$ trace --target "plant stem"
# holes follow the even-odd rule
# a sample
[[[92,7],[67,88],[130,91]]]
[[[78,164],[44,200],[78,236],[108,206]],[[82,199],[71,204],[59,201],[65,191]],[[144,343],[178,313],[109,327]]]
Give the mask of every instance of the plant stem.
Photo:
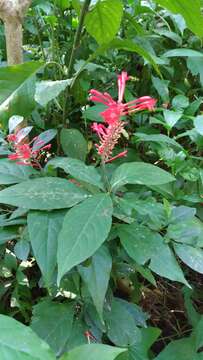
[[[89,6],[91,2],[91,0],[85,0],[83,6],[81,10],[78,27],[74,37],[72,49],[69,62],[67,73],[67,78],[70,78],[72,73],[72,70],[75,58],[75,54],[80,42],[82,30],[84,22],[85,16],[89,8]],[[64,99],[63,112],[63,121],[64,127],[66,124],[66,110],[68,98],[68,91],[64,92],[65,95]]]
[[[109,182],[108,175],[107,177],[106,169],[104,161],[101,161],[101,167],[103,182],[104,180],[105,187],[108,193],[109,192],[110,194],[111,190],[111,186]]]
[[[88,10],[91,0],[85,0],[83,6],[81,10],[80,19],[79,17],[79,22],[76,33],[75,34],[73,45],[71,53],[68,67],[67,76],[69,78],[71,76],[73,64],[74,63],[75,53],[80,42],[81,35],[84,22],[85,16]]]

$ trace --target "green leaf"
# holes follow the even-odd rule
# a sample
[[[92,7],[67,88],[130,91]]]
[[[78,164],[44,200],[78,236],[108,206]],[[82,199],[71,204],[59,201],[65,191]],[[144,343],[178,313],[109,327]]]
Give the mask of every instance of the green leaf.
[[[170,129],[174,126],[181,117],[182,116],[182,112],[177,111],[165,110],[163,111],[164,119],[166,123]]]
[[[39,337],[46,341],[58,357],[61,354],[71,334],[73,322],[74,312],[73,305],[66,303],[61,303],[53,302],[49,300],[46,300],[34,306],[33,310],[33,314],[31,323],[31,327]]]
[[[46,212],[33,211],[28,214],[28,225],[29,235],[34,255],[42,273],[46,286],[49,286],[52,282],[53,275],[56,265],[56,258],[58,239],[58,234],[61,229],[64,217],[64,211]]]
[[[86,120],[90,120],[96,122],[103,122],[103,118],[101,117],[100,113],[106,109],[106,106],[102,104],[96,104],[96,105],[89,107],[83,111],[83,118]]]
[[[172,175],[158,167],[148,163],[138,162],[134,162],[130,163],[125,163],[119,166],[115,171],[113,175],[111,180],[112,190],[115,191],[120,187],[126,184],[136,184],[149,186],[156,185],[160,185],[175,181],[175,179]]]
[[[112,261],[111,256],[108,250],[104,245],[93,255],[90,265],[86,267],[84,266],[79,266],[79,272],[84,282],[85,282],[93,300],[95,306],[99,315],[101,320],[103,319],[103,307],[106,293],[108,286],[111,270],[112,265]]]
[[[189,100],[186,96],[182,95],[177,95],[173,98],[172,102],[172,106],[177,110],[181,110],[187,108],[189,105]]]
[[[191,268],[199,273],[203,274],[203,250],[199,248],[196,248],[192,246],[183,244],[175,244],[174,247],[176,253],[180,258],[183,262]]]
[[[201,135],[203,135],[203,115],[197,115],[199,116],[195,117],[194,121],[194,125],[197,132]]]
[[[131,52],[134,52],[138,54],[150,63],[154,68],[159,75],[161,75],[159,68],[156,63],[152,55],[142,47],[138,44],[130,40],[126,39],[115,39],[109,44],[109,48],[114,48],[119,50],[123,50]]]
[[[15,239],[18,235],[18,234],[16,230],[17,229],[10,228],[2,229],[0,226],[0,245],[1,245],[7,242],[8,241]]]
[[[68,158],[64,157],[58,157],[48,162],[48,166],[50,165],[56,168],[58,167],[63,169],[64,171],[72,176],[77,179],[91,184],[100,188],[101,189],[103,189],[103,184],[101,180],[101,177],[96,168],[92,166],[88,166],[86,165],[81,161],[77,159]]]
[[[134,52],[138,54],[146,60],[152,65],[159,76],[161,76],[161,74],[159,68],[156,63],[152,55],[142,47],[138,44],[128,39],[121,39],[117,38],[113,40],[110,43],[99,46],[93,54],[91,55],[90,60],[91,61],[98,57],[99,55],[103,55],[107,50],[112,49],[122,50],[132,52]]]
[[[137,327],[134,320],[132,315],[125,306],[125,302],[120,299],[114,298],[111,304],[110,309],[105,311],[105,321],[107,325],[107,333],[108,337],[115,345],[120,346],[129,346],[140,341],[141,336],[140,331]]]
[[[35,101],[42,106],[46,106],[49,102],[57,97],[61,92],[65,90],[68,85],[70,85],[71,81],[71,79],[66,79],[68,80],[53,81],[49,80],[38,82],[36,84]]]
[[[30,250],[30,244],[27,240],[23,239],[22,239],[16,243],[14,247],[14,252],[17,258],[23,261],[26,261],[28,257]]]
[[[181,14],[185,20],[188,27],[191,31],[200,37],[202,37],[203,35],[203,17],[201,11],[201,5],[200,0],[193,0],[192,2],[187,0],[155,0],[158,4],[175,14]]]
[[[58,252],[57,256],[58,262],[58,284],[65,273],[66,273],[74,267],[94,254],[106,239],[110,230],[112,219],[111,217],[113,212],[111,198],[107,195],[96,195],[91,198],[86,200],[81,204],[71,209],[65,217],[62,229],[59,235],[58,246]]]
[[[4,315],[0,315],[1,330],[0,335],[0,344],[1,360],[54,360],[55,356],[47,344],[43,341],[28,327],[15,320],[14,319]]]
[[[162,239],[159,234],[154,232],[145,226],[143,225],[138,225],[134,223],[129,226],[127,225],[122,225],[118,227],[119,236],[122,244],[128,255],[134,259],[138,264],[142,265],[146,263],[153,255],[156,250],[156,245],[162,243]]]
[[[203,232],[203,225],[201,221],[198,218],[194,217],[187,219],[187,216],[186,218],[178,221],[178,217],[177,220],[174,224],[170,224],[168,227],[167,232],[167,238],[172,239],[177,242],[193,245],[195,246],[196,245],[203,246],[203,240],[202,242]]]
[[[169,279],[173,281],[177,281],[182,283],[190,287],[190,286],[184,276],[183,272],[178,263],[173,253],[168,245],[162,242],[160,245],[157,244],[156,252],[151,259],[151,261],[149,266],[152,271],[159,275]]]
[[[189,338],[184,338],[184,339],[173,341],[167,345],[163,351],[154,359],[156,360],[197,360],[196,356],[196,352],[194,348],[193,341]]]
[[[35,106],[34,96],[35,90],[35,75],[38,70],[44,65],[40,62],[27,62],[22,64],[13,66],[3,67],[0,68],[0,85],[1,89],[0,100],[0,120],[6,124],[8,120],[12,115],[16,115],[27,116],[31,113]]]
[[[141,133],[137,132],[139,133],[135,133],[135,138],[137,138],[140,140],[138,141],[147,142],[152,142],[165,144],[170,145],[175,148],[183,150],[181,149],[183,149],[181,145],[173,139],[168,137],[168,136],[161,134],[149,134]]]
[[[86,141],[84,137],[80,131],[76,129],[62,129],[60,136],[61,145],[63,150],[66,155],[72,158],[75,158],[84,161],[86,157],[88,150],[87,142]]]
[[[203,53],[199,52],[198,51],[186,48],[179,48],[181,49],[176,49],[170,50],[164,53],[163,56],[166,57],[203,57]]]
[[[193,219],[196,213],[196,208],[189,207],[187,206],[182,205],[180,206],[173,207],[170,215],[170,219],[169,220],[171,224],[178,224],[183,221],[190,220],[188,219]]]
[[[169,89],[168,91],[169,81],[167,80],[161,79],[157,77],[152,76],[152,81],[153,85],[158,93],[160,97],[161,97],[164,102],[168,102],[169,100]]]
[[[203,63],[203,57],[189,57],[187,60],[187,66],[188,68],[191,72],[193,76],[199,75],[200,77],[200,82],[202,86],[203,84],[203,69],[202,71]]]
[[[45,177],[26,181],[21,183],[0,191],[0,203],[7,204],[19,207],[23,207],[29,209],[49,210],[56,209],[61,209],[71,207],[88,197],[87,193],[86,193],[81,189],[77,186],[64,179],[51,177]]]
[[[123,13],[123,4],[121,0],[102,0],[104,1],[99,0],[86,16],[85,20],[85,24],[86,28],[90,35],[94,37],[99,44],[108,43],[112,40],[118,31],[119,30],[122,17]]]
[[[19,183],[23,181],[28,180],[31,175],[36,174],[37,174],[37,171],[32,168],[33,167],[21,165],[15,163],[10,160],[6,159],[1,159],[0,162],[0,184],[5,185],[14,184]]]
[[[66,354],[60,359],[63,360],[82,360],[86,359],[91,360],[99,359],[104,360],[113,360],[120,354],[126,351],[126,349],[114,347],[106,345],[98,344],[86,344],[79,347],[77,347],[72,350]]]
[[[178,281],[188,285],[187,281],[185,279],[181,269],[178,264],[175,258],[168,245],[164,243],[163,239],[159,233],[154,232],[145,226],[134,224],[128,225],[122,225],[118,227],[119,236],[122,244],[128,255],[138,263],[142,265],[151,259],[150,263],[149,268],[156,273],[171,280]]]

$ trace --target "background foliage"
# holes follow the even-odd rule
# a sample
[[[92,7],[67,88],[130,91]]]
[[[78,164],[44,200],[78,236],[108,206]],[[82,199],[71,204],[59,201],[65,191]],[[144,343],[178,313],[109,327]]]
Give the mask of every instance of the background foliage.
[[[154,1],[128,0],[104,0],[90,1],[68,0],[33,0],[24,24],[24,64],[10,67],[6,66],[4,27],[0,25],[1,86],[0,97],[0,201],[1,205],[0,224],[0,322],[0,345],[2,359],[44,359],[80,360],[86,358],[108,360],[169,360],[201,360],[203,341],[202,329],[203,219],[202,203],[203,185],[202,158],[203,142],[202,88],[203,80],[203,54],[202,50],[203,20],[201,0],[158,0]],[[93,143],[97,141],[91,130],[92,121],[102,122],[100,113],[105,106],[88,102],[88,91],[92,88],[108,92],[116,99],[116,75],[125,69],[131,77],[125,92],[125,100],[129,101],[136,97],[149,95],[159,99],[154,112],[145,111],[126,117],[127,125],[117,149],[128,148],[128,156],[107,165],[104,175],[99,165],[100,160]],[[11,162],[7,157],[11,150],[6,139],[10,127],[10,132],[15,129],[20,116],[27,118],[31,138],[41,134],[40,138],[47,143],[52,141],[52,151],[41,158],[41,170]],[[38,150],[36,141],[32,147]]]

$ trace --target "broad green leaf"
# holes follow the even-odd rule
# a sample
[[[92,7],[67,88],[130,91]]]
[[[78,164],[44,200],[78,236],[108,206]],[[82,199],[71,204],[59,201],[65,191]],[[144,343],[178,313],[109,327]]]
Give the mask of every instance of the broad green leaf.
[[[167,31],[169,30],[158,28],[160,29],[154,31],[157,33],[160,37],[160,35],[170,39],[174,41],[180,46],[182,45],[182,40],[181,36],[176,33],[172,31]]]
[[[200,77],[200,82],[202,86],[203,84],[203,69],[202,71],[203,63],[203,57],[189,57],[187,60],[187,66],[188,68],[191,72],[193,76],[199,75]]]
[[[28,327],[24,325],[10,317],[4,315],[0,315],[1,332],[0,333],[0,346],[1,360],[55,360],[54,354],[47,344],[43,341]]]
[[[175,180],[175,178],[169,173],[162,169],[158,167],[148,163],[138,162],[134,162],[130,163],[125,163],[119,166],[115,171],[112,177],[111,182],[112,190],[115,191],[120,187],[126,184],[136,184],[149,186],[166,184]]]
[[[173,207],[170,215],[170,219],[169,220],[170,224],[178,224],[183,221],[190,220],[188,219],[193,219],[196,213],[196,208],[189,207],[187,206],[182,205],[180,206]]]
[[[35,76],[36,72],[44,65],[40,62],[27,62],[23,64],[5,67],[0,67],[0,85],[1,89],[0,100],[0,120],[6,124],[9,118],[14,115],[27,116],[31,113],[35,106],[34,96],[35,92],[35,82],[36,84]]]
[[[0,227],[0,245],[1,245],[7,242],[8,241],[15,239],[18,235],[17,231],[15,230],[17,229],[9,228],[4,228]]]
[[[87,339],[85,335],[85,331],[87,331],[87,326],[85,322],[80,318],[82,317],[75,317],[74,320],[70,336],[66,344],[66,348],[65,351],[67,350],[69,351],[73,349],[82,345],[87,344]]]
[[[139,133],[135,133],[135,138],[137,138],[141,141],[146,142],[152,142],[165,144],[170,145],[175,148],[179,149],[183,149],[181,145],[173,139],[163,134],[149,134],[141,133],[137,132]]]
[[[163,242],[159,245],[157,244],[156,252],[151,259],[150,263],[149,268],[157,274],[173,281],[177,281],[182,283],[190,287],[190,286],[184,276],[183,272],[178,263],[172,251],[168,245]]]
[[[193,338],[195,342],[195,347],[197,352],[203,345],[203,316],[199,314],[197,315],[200,315],[200,318],[198,322],[193,330],[192,338]]]
[[[62,129],[60,136],[61,145],[64,152],[68,157],[79,159],[83,161],[85,160],[88,150],[87,142],[86,141],[84,137],[80,131],[76,129]]]
[[[192,246],[183,244],[175,244],[174,247],[176,253],[184,263],[194,270],[202,274],[203,274],[203,250],[200,248],[196,248]]]
[[[119,30],[122,17],[123,13],[123,5],[121,0],[99,0],[93,8],[89,12],[86,16],[85,20],[85,24],[86,28],[90,35],[94,37],[99,44],[108,43],[112,40],[118,31]]]
[[[46,106],[49,102],[57,97],[61,92],[65,90],[68,85],[70,85],[71,81],[71,79],[66,79],[68,80],[53,81],[49,80],[38,82],[36,84],[35,101],[42,106]]]
[[[134,29],[138,35],[142,36],[146,35],[146,31],[144,29],[136,20],[135,16],[131,15],[128,11],[124,11],[124,15],[125,19],[127,19],[130,24]],[[181,38],[180,39],[181,41]]]
[[[127,39],[115,39],[109,44],[109,48],[114,48],[120,50],[128,51],[130,52],[134,52],[138,54],[150,63],[154,68],[159,75],[161,75],[159,68],[154,59],[152,55],[143,47],[136,43],[131,40]]]
[[[128,225],[122,225],[118,227],[118,230],[122,245],[130,257],[136,261],[137,263],[142,265],[151,259],[149,266],[150,269],[159,275],[167,278],[174,281],[178,281],[188,285],[187,281],[185,279],[181,269],[178,264],[173,254],[168,245],[164,243],[163,239],[159,233],[154,232],[145,226],[134,224]]]
[[[164,53],[163,56],[166,57],[203,57],[203,53],[202,53],[198,51],[186,48],[179,48],[181,49],[176,49],[170,50]]]
[[[14,184],[22,182],[28,180],[31,175],[36,174],[38,172],[31,167],[29,166],[20,165],[7,159],[1,159],[0,162],[0,184],[5,185]]]
[[[169,100],[169,89],[168,91],[169,81],[167,80],[161,79],[157,77],[152,76],[152,81],[153,85],[158,93],[160,97],[161,97],[164,102],[168,102]]]
[[[168,344],[164,349],[155,359],[156,360],[197,360],[196,355],[197,355],[194,346],[193,342],[191,338],[184,338],[184,339],[173,341]]]
[[[56,209],[61,209],[71,207],[88,197],[87,193],[86,193],[81,189],[77,186],[64,179],[52,177],[45,177],[26,181],[16,185],[12,186],[0,191],[0,203],[11,205],[19,207],[23,207],[29,209],[49,210]]]
[[[91,61],[98,57],[99,55],[103,55],[107,50],[112,49],[122,50],[132,52],[134,52],[138,54],[150,63],[154,68],[159,76],[161,76],[161,74],[159,68],[154,59],[152,55],[141,46],[131,40],[127,39],[121,39],[117,38],[113,40],[110,43],[99,46],[95,52],[91,55],[90,60]]]
[[[56,265],[56,258],[58,239],[58,235],[61,229],[64,217],[64,211],[45,212],[33,211],[28,214],[28,224],[29,236],[31,243],[34,255],[42,273],[46,286],[48,286],[52,283],[52,279],[53,275]]]
[[[194,0],[190,1],[186,0],[155,0],[158,4],[175,14],[181,14],[185,20],[188,27],[191,31],[200,37],[202,37],[203,35],[203,17],[201,11],[201,5],[200,0]]]
[[[94,304],[101,319],[103,319],[103,307],[106,293],[108,286],[111,270],[112,265],[112,261],[111,256],[108,250],[104,245],[93,255],[91,262],[89,266],[79,266],[79,272],[84,282],[85,282],[93,300]]]
[[[56,168],[62,168],[65,172],[69,174],[78,180],[86,182],[98,187],[103,190],[103,184],[101,180],[101,177],[96,168],[92,166],[88,166],[83,162],[77,159],[68,158],[64,157],[58,157],[48,162],[48,166],[50,165]]]
[[[147,313],[143,312],[143,310],[137,305],[131,302],[125,301],[127,300],[119,299],[120,303],[122,303],[122,306],[129,312],[133,319],[136,325],[142,327],[147,327],[147,323],[146,322],[149,318],[150,317]]]
[[[96,105],[89,107],[83,111],[83,118],[86,120],[90,120],[96,122],[102,122],[103,120],[103,119],[100,114],[100,113],[106,109],[106,106],[102,104],[96,104]]]
[[[69,8],[71,1],[69,0],[56,0],[56,3],[63,11]]]
[[[26,261],[28,257],[30,250],[30,244],[27,240],[23,239],[22,239],[16,243],[14,247],[14,252],[17,258],[23,261]]]
[[[153,255],[156,251],[158,245],[162,244],[162,239],[159,234],[154,232],[145,226],[143,225],[132,224],[130,225],[122,225],[118,227],[118,230],[122,245],[130,257],[132,257],[138,264],[142,265],[146,263]]]
[[[182,95],[177,95],[173,98],[172,102],[172,106],[177,110],[181,110],[187,108],[189,105],[189,100],[186,96]]]
[[[66,354],[60,359],[63,360],[85,360],[83,359],[94,360],[98,359],[105,360],[113,360],[120,354],[126,351],[126,349],[124,348],[119,348],[101,344],[86,344],[75,348]]]
[[[165,110],[163,111],[164,119],[169,128],[172,128],[177,122],[181,117],[182,116],[182,112],[169,110]]]
[[[106,239],[110,230],[112,219],[112,205],[111,198],[107,195],[96,195],[91,198],[86,200],[81,204],[71,209],[65,217],[62,229],[59,235],[58,246],[58,252],[57,256],[58,262],[58,284],[65,273],[66,273],[74,267],[93,255]]]
[[[121,299],[114,298],[109,309],[106,310],[104,315],[107,326],[107,336],[115,345],[120,346],[129,346],[140,341],[141,336],[140,331],[136,326],[135,322],[131,313],[129,312],[124,303]]]
[[[141,331],[141,341],[128,348],[129,354],[129,360],[148,360],[148,354],[149,350],[153,343],[155,343],[155,342],[160,335],[161,334],[161,330],[157,328],[152,327],[149,327],[140,329]]]
[[[193,245],[203,246],[203,240],[202,242],[203,234],[203,225],[201,221],[198,218],[194,217],[187,219],[187,216],[186,219],[182,219],[178,220],[174,223],[169,225],[167,231],[167,238],[172,239],[177,242]]]
[[[73,305],[66,303],[61,303],[53,302],[49,300],[46,300],[34,306],[33,310],[33,314],[31,323],[31,327],[39,337],[46,341],[58,357],[63,351],[67,341],[71,334],[73,322],[74,312]]]
[[[201,135],[203,135],[203,115],[197,115],[199,116],[195,117],[194,121],[194,125],[197,132]]]

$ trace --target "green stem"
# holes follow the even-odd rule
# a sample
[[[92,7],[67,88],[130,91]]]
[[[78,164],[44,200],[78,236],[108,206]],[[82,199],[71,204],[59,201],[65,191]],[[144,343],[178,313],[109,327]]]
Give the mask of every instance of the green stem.
[[[69,62],[67,73],[67,78],[70,78],[72,74],[72,70],[75,58],[75,54],[78,47],[80,43],[81,35],[85,18],[85,16],[89,8],[89,6],[91,2],[91,0],[85,0],[83,6],[81,10],[78,27],[74,38],[72,49]],[[68,98],[68,92],[64,92],[65,96],[64,98],[63,113],[63,125],[66,126],[66,110]]]
[[[85,0],[83,6],[81,10],[80,19],[79,17],[79,22],[76,33],[75,34],[73,45],[71,53],[68,68],[67,75],[68,79],[71,75],[72,71],[72,69],[75,57],[75,53],[80,42],[81,35],[84,22],[85,16],[89,8],[89,6],[91,2],[91,0]]]
[[[104,161],[101,161],[101,168],[102,176],[105,186],[105,187],[108,193],[109,192],[110,194],[111,190],[111,186],[107,175],[106,168]]]

